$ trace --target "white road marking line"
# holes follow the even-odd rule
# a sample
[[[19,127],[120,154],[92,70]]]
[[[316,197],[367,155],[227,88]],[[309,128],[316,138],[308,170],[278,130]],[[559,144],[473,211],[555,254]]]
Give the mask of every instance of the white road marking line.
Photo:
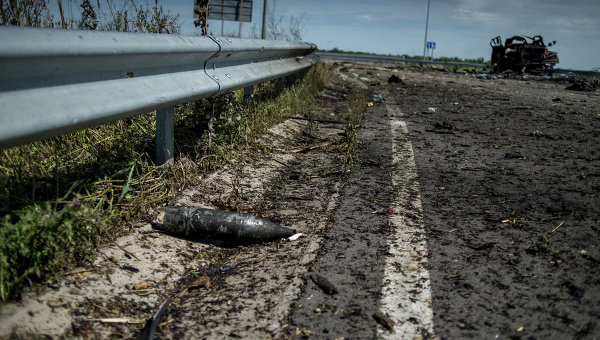
[[[427,247],[422,218],[422,207],[417,172],[412,145],[409,140],[406,122],[402,120],[403,115],[397,105],[386,105],[386,109],[391,120],[390,125],[392,140],[393,166],[392,183],[398,192],[393,208],[396,212],[390,215],[390,223],[394,230],[388,241],[390,254],[386,259],[382,292],[381,305],[382,312],[386,313],[395,324],[391,332],[382,327],[378,328],[378,336],[384,339],[412,339],[422,335],[423,331],[432,336],[434,332],[433,325],[433,315],[429,272],[426,267],[427,261]]]

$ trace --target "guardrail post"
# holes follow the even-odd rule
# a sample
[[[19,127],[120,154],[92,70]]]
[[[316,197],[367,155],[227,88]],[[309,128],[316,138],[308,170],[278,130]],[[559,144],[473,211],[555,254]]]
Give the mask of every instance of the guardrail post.
[[[170,164],[174,163],[174,106],[169,107],[156,110],[156,165]]]
[[[254,91],[254,87],[255,86],[252,85],[244,87],[244,102],[247,102],[252,95]]]

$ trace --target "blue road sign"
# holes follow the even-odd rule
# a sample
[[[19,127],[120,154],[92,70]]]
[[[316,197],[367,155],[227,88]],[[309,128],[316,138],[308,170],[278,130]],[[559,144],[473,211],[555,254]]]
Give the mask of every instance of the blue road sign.
[[[427,49],[435,49],[436,47],[436,42],[430,42],[428,41],[426,45]]]

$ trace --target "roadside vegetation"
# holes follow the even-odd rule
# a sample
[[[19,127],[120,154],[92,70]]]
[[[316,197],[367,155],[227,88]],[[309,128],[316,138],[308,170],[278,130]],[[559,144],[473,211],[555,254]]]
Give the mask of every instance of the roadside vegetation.
[[[132,227],[130,220],[146,218],[153,208],[164,205],[181,189],[197,183],[206,172],[218,167],[227,159],[246,153],[263,152],[256,139],[271,126],[293,115],[308,115],[316,104],[314,99],[329,77],[328,69],[322,64],[318,64],[298,77],[281,78],[256,86],[251,98],[244,98],[242,89],[216,98],[181,104],[175,108],[176,159],[172,166],[154,166],[155,112],[150,113],[62,136],[0,151],[0,274],[0,301],[16,298],[24,288],[34,283],[58,280],[66,269],[89,259],[100,245],[109,243]],[[67,14],[64,7],[58,21],[49,13],[47,0],[2,1],[0,15],[3,24],[166,33],[180,32],[179,20],[154,2],[154,6],[128,1],[118,8],[109,0],[102,7],[98,1],[81,0],[78,14]]]
[[[347,119],[348,123],[345,128],[344,134],[343,145],[345,149],[345,154],[343,162],[343,173],[346,174],[354,167],[358,154],[355,152],[359,146],[360,142],[358,135],[359,129],[362,123],[367,106],[371,98],[370,92],[364,91],[349,96],[344,100],[348,108],[348,112]]]

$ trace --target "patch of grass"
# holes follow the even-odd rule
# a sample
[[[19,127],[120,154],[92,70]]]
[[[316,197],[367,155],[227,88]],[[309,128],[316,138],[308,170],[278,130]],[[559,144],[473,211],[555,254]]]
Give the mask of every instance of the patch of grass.
[[[180,190],[198,183],[204,173],[219,166],[226,159],[237,156],[241,153],[264,152],[256,141],[268,128],[290,116],[310,112],[315,104],[314,98],[323,86],[329,75],[325,65],[317,64],[297,78],[278,79],[256,86],[254,95],[248,100],[238,91],[215,98],[179,105],[175,110],[176,159],[171,167],[154,166],[155,112],[54,138],[4,150],[0,154],[0,298],[4,301],[17,295],[24,285],[37,281],[46,281],[59,276],[67,264],[75,265],[88,259],[98,246],[110,242],[126,231],[126,221],[143,218],[156,207],[166,204]],[[212,142],[208,148],[208,112],[214,115]]]
[[[12,222],[10,216],[4,216],[0,230],[0,297],[3,301],[19,293],[22,283],[45,280],[61,272],[71,264],[76,263],[93,253],[94,247],[105,235],[107,229],[105,224],[98,212],[79,203],[71,204],[60,209],[56,206],[47,203],[25,207],[19,212],[18,219]]]

